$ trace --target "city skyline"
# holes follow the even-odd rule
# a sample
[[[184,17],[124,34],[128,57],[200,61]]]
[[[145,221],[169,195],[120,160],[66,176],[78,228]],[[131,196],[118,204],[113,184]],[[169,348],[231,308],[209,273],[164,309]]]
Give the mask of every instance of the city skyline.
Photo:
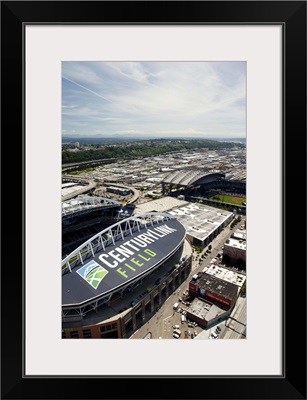
[[[246,62],[62,62],[62,137],[108,137],[163,138],[189,137],[208,138],[244,138],[246,134]]]

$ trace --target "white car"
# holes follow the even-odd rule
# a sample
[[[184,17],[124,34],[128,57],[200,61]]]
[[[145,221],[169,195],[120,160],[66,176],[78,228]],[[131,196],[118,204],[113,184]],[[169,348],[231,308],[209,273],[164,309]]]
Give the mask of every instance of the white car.
[[[178,325],[173,325],[173,329],[180,329],[180,326]]]
[[[173,337],[177,339],[181,336],[177,333],[173,333]]]

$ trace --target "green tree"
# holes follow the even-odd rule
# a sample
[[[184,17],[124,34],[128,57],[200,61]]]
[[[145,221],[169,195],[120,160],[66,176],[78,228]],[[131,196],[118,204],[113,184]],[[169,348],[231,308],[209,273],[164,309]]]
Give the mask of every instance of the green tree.
[[[240,292],[241,296],[246,296],[246,279],[243,285],[242,284],[241,291]]]

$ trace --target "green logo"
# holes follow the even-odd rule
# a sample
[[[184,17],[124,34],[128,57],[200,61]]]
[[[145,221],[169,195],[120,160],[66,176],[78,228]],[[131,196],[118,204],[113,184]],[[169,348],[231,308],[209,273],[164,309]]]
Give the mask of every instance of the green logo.
[[[108,271],[93,260],[92,261],[88,263],[78,270],[77,271],[78,274],[84,279],[96,290],[102,280],[108,273]]]

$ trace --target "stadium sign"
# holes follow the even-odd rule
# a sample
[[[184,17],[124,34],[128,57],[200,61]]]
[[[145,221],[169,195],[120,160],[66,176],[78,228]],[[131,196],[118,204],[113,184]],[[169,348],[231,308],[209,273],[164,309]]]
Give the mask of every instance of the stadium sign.
[[[97,297],[113,291],[119,288],[139,279],[140,277],[161,264],[177,251],[184,241],[186,231],[182,224],[176,219],[171,219],[158,225],[154,225],[128,236],[109,245],[105,249],[94,254],[92,258],[85,264],[81,267],[72,269],[71,273],[64,274],[62,277],[62,305],[80,304]]]
[[[129,270],[135,272],[137,268],[142,268],[150,260],[157,255],[154,251],[147,247],[152,243],[178,230],[165,225],[152,229],[148,229],[146,233],[141,234],[132,239],[128,240],[123,244],[108,252],[99,256],[99,260],[109,268],[114,269],[119,274],[125,278],[129,278]],[[125,270],[120,265],[126,266]]]

